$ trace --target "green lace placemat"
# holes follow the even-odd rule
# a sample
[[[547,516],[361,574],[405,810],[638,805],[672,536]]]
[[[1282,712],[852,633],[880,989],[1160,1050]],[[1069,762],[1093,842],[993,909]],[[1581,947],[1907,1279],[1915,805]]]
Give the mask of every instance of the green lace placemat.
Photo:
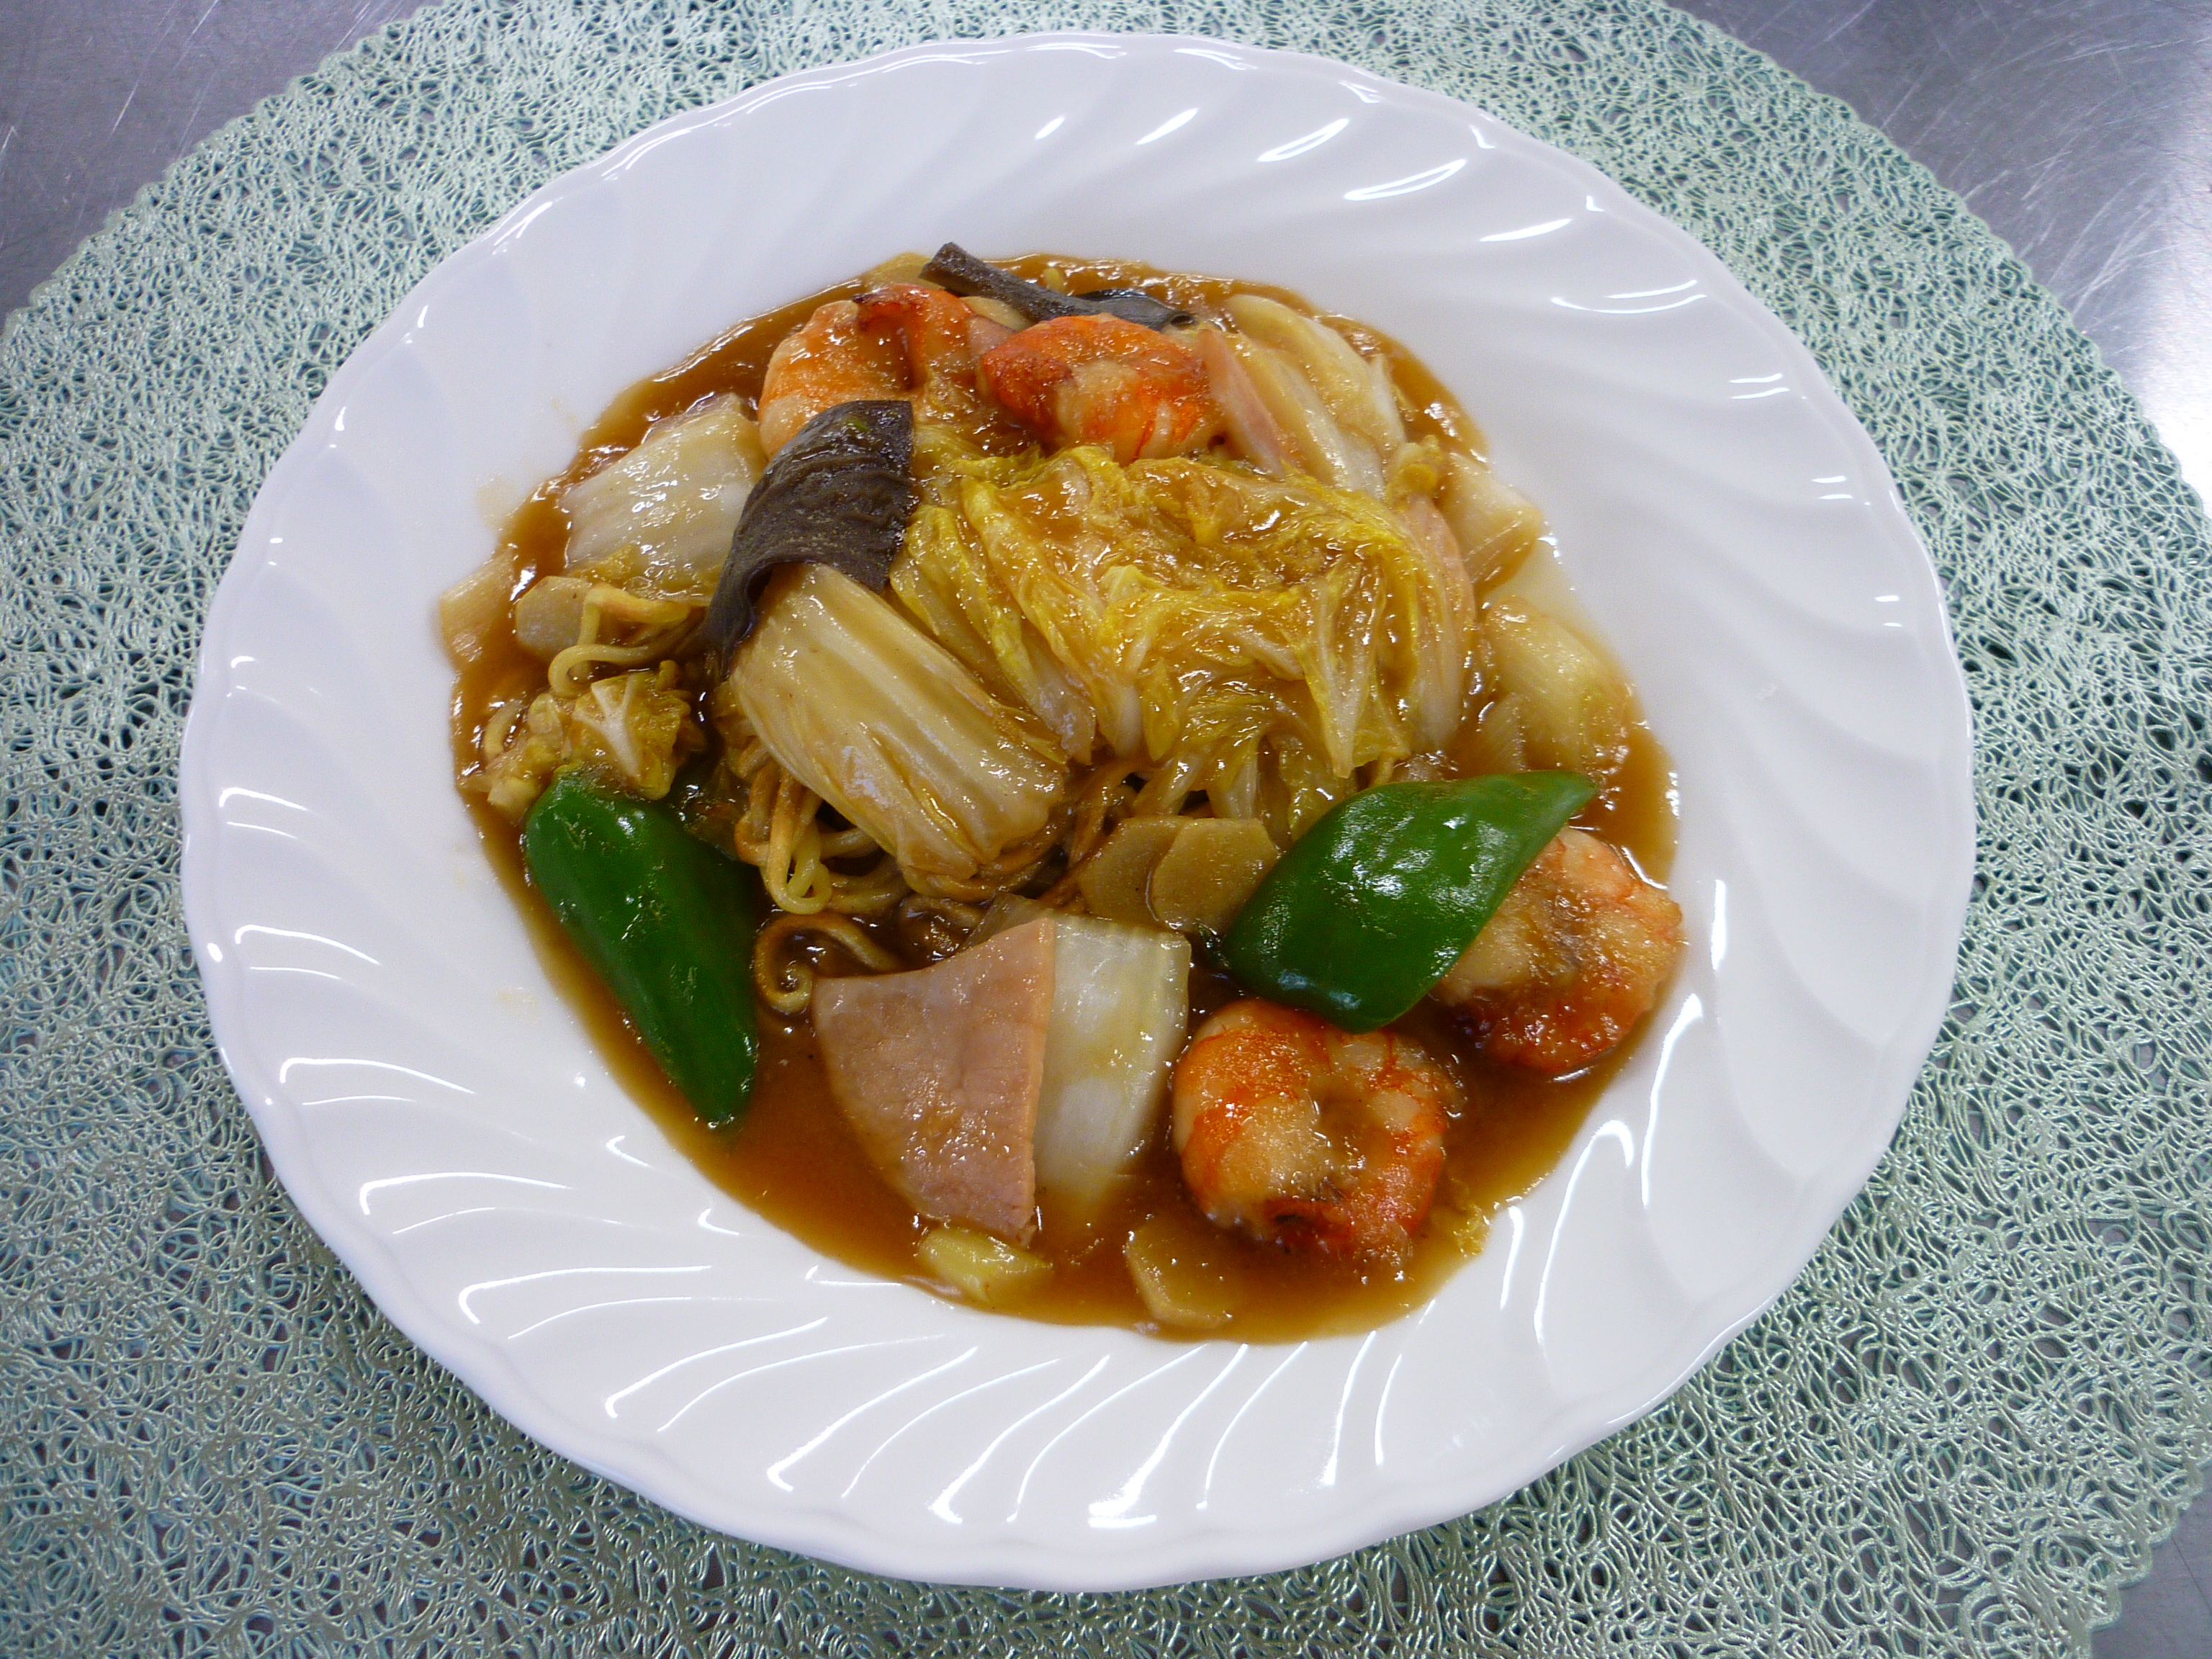
[[[1965,207],[1847,112],[1713,31],[1650,0],[1217,0],[626,3],[447,0],[218,132],[75,256],[0,336],[0,1649],[10,1654],[506,1650],[622,1654],[1437,1651],[1535,1654],[2081,1653],[2212,1457],[2212,1124],[2207,1100],[2208,563],[2203,517],[2137,409],[2053,302]],[[283,1197],[213,1051],[179,915],[172,778],[202,616],[255,490],[334,367],[425,271],[529,190],[660,117],[789,70],[924,39],[1057,27],[1179,30],[1327,53],[1468,99],[1594,161],[1707,242],[1805,338],[1881,447],[1943,571],[1976,709],[1982,860],[1952,1012],[1891,1154],[1790,1294],[1664,1408],[1492,1510],[1306,1571],[1124,1596],[957,1591],[874,1579],[702,1532],[520,1438],[383,1321]]]

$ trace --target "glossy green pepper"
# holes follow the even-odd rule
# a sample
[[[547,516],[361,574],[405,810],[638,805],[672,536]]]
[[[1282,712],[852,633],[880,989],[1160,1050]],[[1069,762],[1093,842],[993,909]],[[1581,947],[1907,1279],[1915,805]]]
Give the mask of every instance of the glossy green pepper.
[[[524,843],[530,874],[571,939],[617,1000],[670,1079],[709,1126],[737,1121],[747,1105],[757,1062],[757,1038],[750,974],[750,945],[760,919],[749,871],[688,833],[671,806],[613,793],[571,771],[556,778],[538,801],[526,823]]]
[[[1277,863],[1237,916],[1223,941],[1223,959],[1237,978],[1255,994],[1314,1012],[1352,1032],[1376,1030],[1402,1016],[1449,971],[1489,919],[1518,877],[1595,792],[1588,778],[1565,772],[1531,772],[1441,781],[1389,783],[1362,792],[1331,808]]]

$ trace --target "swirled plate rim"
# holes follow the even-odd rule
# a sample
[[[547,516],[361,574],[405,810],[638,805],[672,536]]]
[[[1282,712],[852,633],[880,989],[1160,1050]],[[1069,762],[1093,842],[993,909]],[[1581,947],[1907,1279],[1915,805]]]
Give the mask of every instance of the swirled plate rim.
[[[1382,80],[1352,65],[1185,36],[1061,34],[927,44],[801,72],[738,94],[722,103],[669,118],[612,149],[606,155],[555,179],[507,215],[480,238],[443,260],[334,375],[301,434],[270,472],[210,612],[180,770],[180,805],[185,828],[183,878],[187,922],[222,1056],[267,1145],[272,1164],[303,1213],[397,1325],[513,1424],[568,1457],[708,1525],[857,1567],[915,1577],[1070,1590],[1108,1589],[1297,1565],[1465,1512],[1509,1493],[1671,1395],[1728,1338],[1754,1319],[1792,1281],[1887,1146],[1922,1060],[1935,1037],[1950,983],[1972,866],[1972,808],[1966,689],[1952,653],[1941,594],[1923,549],[1868,436],[1789,331],[1691,238],[1586,164],[1443,95]],[[1832,947],[1858,972],[1872,959],[1896,984],[1880,1041],[1862,1045],[1869,1050],[1856,1115],[1841,1140],[1804,1150],[1794,1138],[1808,1132],[1784,1115],[1741,1131],[1749,1152],[1729,1152],[1747,1170],[1764,1160],[1783,1170],[1793,1156],[1812,1160],[1796,1180],[1790,1202],[1758,1218],[1763,1251],[1724,1282],[1692,1291],[1678,1270],[1668,1282],[1683,1304],[1665,1337],[1608,1376],[1603,1386],[1577,1389],[1556,1381],[1612,1363],[1587,1342],[1575,1349],[1572,1313],[1577,1296],[1620,1298],[1621,1317],[1638,1294],[1632,1273],[1607,1291],[1603,1276],[1574,1264],[1580,1248],[1622,1249],[1619,1218],[1582,1221],[1595,1198],[1573,1214],[1576,1185],[1587,1175],[1595,1193],[1607,1179],[1610,1134],[1620,1149],[1624,1172],[1641,1159],[1647,1225],[1661,1099],[1680,1038],[1686,1054],[1699,1042],[1717,1043],[1711,1075],[1723,1080],[1729,1066],[1772,1062],[1786,1056],[1760,1055],[1762,1004],[1725,1000],[1730,916],[1740,934],[1770,923],[1779,938],[1814,927],[1850,931],[1834,906],[1819,911],[1819,895],[1799,898],[1815,908],[1805,915],[1762,915],[1762,895],[1785,909],[1797,900],[1767,890],[1778,884],[1753,855],[1757,848],[1736,848],[1749,873],[1728,869],[1737,882],[1733,911],[1717,888],[1712,907],[1689,904],[1696,975],[1711,958],[1711,985],[1678,986],[1657,1023],[1662,1029],[1610,1092],[1648,1091],[1650,1105],[1643,1129],[1601,1106],[1553,1174],[1507,1215],[1510,1240],[1502,1240],[1423,1310],[1369,1338],[1312,1345],[1316,1359],[1274,1395],[1267,1412],[1295,1411],[1284,1421],[1280,1469],[1249,1469],[1227,1481],[1216,1504],[1215,1468],[1231,1435],[1275,1382],[1304,1362],[1307,1348],[1264,1352],[1253,1368],[1273,1367],[1224,1426],[1199,1414],[1249,1352],[1226,1342],[1168,1346],[1129,1334],[1042,1326],[947,1307],[902,1286],[869,1304],[889,1325],[910,1332],[897,1340],[970,1343],[969,1353],[1005,1352],[997,1373],[963,1393],[932,1396],[923,1385],[968,1358],[898,1381],[896,1386],[862,1399],[770,1470],[768,1490],[707,1467],[719,1449],[695,1423],[690,1439],[664,1437],[715,1389],[757,1371],[737,1373],[689,1401],[653,1433],[627,1426],[617,1415],[617,1402],[703,1356],[674,1328],[678,1347],[669,1363],[606,1396],[604,1423],[582,1412],[562,1390],[604,1358],[610,1343],[571,1340],[566,1347],[521,1346],[523,1327],[495,1340],[470,1298],[568,1273],[720,1273],[732,1262],[769,1279],[785,1273],[801,1288],[788,1291],[794,1305],[814,1295],[842,1310],[862,1289],[819,1277],[826,1264],[781,1236],[721,1226],[710,1203],[693,1231],[741,1237],[710,1265],[582,1265],[508,1275],[453,1288],[439,1278],[469,1251],[516,1249],[521,1265],[565,1259],[553,1244],[531,1243],[541,1226],[568,1241],[597,1223],[650,1231],[638,1215],[602,1218],[531,1207],[517,1199],[427,1217],[405,1226],[379,1222],[386,1192],[452,1180],[521,1184],[532,1196],[574,1189],[556,1178],[586,1150],[559,1140],[610,1123],[629,1123],[642,1158],[625,1151],[619,1132],[605,1150],[661,1182],[655,1203],[677,1191],[691,1192],[647,1122],[597,1078],[576,1077],[581,1104],[547,1108],[547,1127],[502,1113],[481,1091],[465,1111],[448,1101],[428,1121],[459,1137],[482,1131],[495,1158],[508,1158],[506,1167],[461,1170],[421,1166],[411,1121],[404,1115],[422,1106],[414,1096],[314,1096],[305,1080],[321,1074],[314,1067],[380,1067],[428,1082],[393,1087],[462,1086],[444,1079],[442,1011],[418,1006],[422,995],[403,977],[362,980],[362,969],[311,953],[322,946],[374,963],[359,933],[350,945],[338,933],[277,927],[249,916],[319,916],[319,902],[344,918],[445,902],[404,888],[450,846],[408,844],[408,827],[386,825],[362,776],[376,769],[345,745],[354,738],[325,705],[324,679],[340,686],[352,672],[357,690],[364,679],[355,658],[380,651],[419,665],[421,641],[396,642],[370,589],[359,587],[364,550],[347,544],[349,501],[359,507],[362,521],[375,520],[396,543],[478,540],[489,550],[495,514],[476,512],[471,528],[457,526],[451,489],[428,505],[344,493],[408,465],[426,465],[422,434],[390,417],[396,408],[422,417],[426,428],[465,451],[476,439],[454,420],[477,393],[456,379],[467,367],[471,349],[434,319],[495,301],[507,304],[506,319],[486,308],[471,325],[478,337],[511,325],[516,295],[534,304],[597,304],[604,308],[617,287],[626,295],[650,284],[647,276],[618,273],[580,298],[586,276],[548,276],[558,262],[535,252],[570,216],[586,230],[559,230],[559,235],[603,233],[609,226],[666,225],[667,216],[683,210],[684,146],[760,143],[764,154],[787,155],[789,133],[804,128],[828,145],[814,117],[805,113],[817,102],[797,96],[867,90],[838,108],[866,127],[870,121],[890,125],[916,74],[963,85],[973,77],[992,77],[993,99],[975,99],[964,125],[902,161],[910,188],[927,192],[923,164],[988,138],[1010,143],[1005,108],[1036,87],[1087,88],[1091,103],[1073,111],[1078,127],[1121,131],[1119,161],[1073,157],[1074,186],[1108,193],[1172,177],[1200,197],[1208,190],[1232,220],[1237,210],[1219,180],[1201,178],[1202,165],[1227,167],[1235,179],[1249,179],[1253,109],[1297,110],[1315,102],[1340,112],[1312,129],[1283,130],[1281,140],[1256,159],[1268,166],[1339,153],[1328,148],[1345,131],[1377,153],[1378,172],[1370,184],[1323,192],[1361,213],[1391,214],[1395,234],[1413,240],[1460,236],[1461,252],[1481,244],[1518,259],[1529,249],[1543,256],[1563,228],[1600,240],[1601,264],[1625,248],[1690,275],[1679,283],[1645,292],[1608,292],[1588,304],[1559,292],[1529,291],[1535,310],[1512,313],[1516,325],[1539,333],[1557,320],[1543,306],[1590,313],[1591,339],[1623,342],[1625,356],[1650,331],[1677,325],[1636,320],[1708,301],[1693,314],[1721,319],[1719,339],[1754,344],[1780,369],[1729,379],[1752,390],[1723,394],[1751,413],[1699,403],[1673,412],[1698,429],[1735,431],[1727,422],[1747,420],[1746,445],[1796,442],[1806,453],[1841,454],[1845,465],[1832,478],[1841,492],[1818,498],[1845,504],[1832,509],[1791,505],[1792,522],[1816,539],[1838,514],[1852,514],[1838,548],[1859,538],[1898,591],[1872,598],[1898,608],[1878,624],[1911,644],[1900,671],[1919,675],[1903,706],[1907,722],[1924,720],[1915,741],[1919,793],[1902,817],[1920,837],[1923,878],[1909,902],[1911,949],[1885,954],[1863,940]],[[1123,1366],[1134,1371],[1111,1397],[1095,1404],[1073,1389],[1082,1408],[1029,1464],[1007,1521],[993,1528],[948,1523],[937,1446],[918,1452],[915,1442],[942,1440],[963,1458],[981,1435],[983,1449],[960,1480],[974,1477],[1009,1436],[1055,1407],[1042,1406],[1003,1429],[1004,1413],[972,1407],[963,1417],[957,1407],[971,1395],[1035,1373],[1048,1375],[1062,1357],[1097,1354],[1090,1376],[1121,1376]],[[1448,1395],[1423,1395],[1408,1382],[1407,1397],[1416,1399],[1411,1446],[1385,1455],[1385,1413],[1409,1357],[1416,1379],[1429,1356],[1458,1353],[1459,1329],[1448,1333],[1428,1316],[1444,1307],[1452,1319],[1472,1318],[1468,1297],[1498,1276],[1500,1316],[1524,1281],[1516,1277],[1522,1242],[1552,1228],[1541,1269],[1520,1304],[1534,1297],[1534,1337],[1510,1357],[1501,1339],[1498,1364],[1511,1370],[1507,1396],[1462,1409]],[[806,1455],[906,1388],[929,1401],[919,1416],[902,1419],[853,1474],[842,1493],[801,1495],[782,1477]],[[1096,1415],[1192,1358],[1201,1356],[1191,1378],[1218,1357],[1212,1380],[1194,1393],[1153,1390],[1164,1397],[1146,1404],[1147,1395],[1110,1421],[1156,1437],[1133,1443],[1148,1449],[1135,1463],[1081,1440],[1042,1483],[1044,1513],[1021,1520],[1031,1480],[1048,1455]],[[1818,699],[1835,677],[1829,657],[1830,635],[1842,659],[1887,647],[1892,637],[1838,623],[1849,607],[1818,617],[1793,636],[1793,660],[1760,685],[1744,680],[1751,702],[1778,695]],[[1893,896],[1867,870],[1894,841],[1870,816],[1811,823],[1824,864],[1784,866],[1798,874],[1835,867],[1855,902],[1878,912]],[[1467,177],[1492,180],[1490,197],[1451,196],[1449,210],[1463,216],[1526,186],[1532,201],[1561,191],[1582,197],[1588,212],[1524,224],[1509,223],[1480,239],[1452,229],[1441,204]],[[352,823],[334,809],[296,834],[272,823],[249,821],[256,802],[316,814],[258,784],[301,764],[334,790],[332,802],[353,801]],[[626,322],[609,325],[630,331],[602,380],[611,391],[674,360],[713,328],[684,337]],[[393,1060],[316,1057],[295,1049],[281,1060],[270,1057],[295,1042],[326,1041],[335,1030],[385,1041],[380,1018],[410,1026],[419,1068]],[[1651,717],[1663,738],[1679,744],[1677,732],[1690,733],[1687,712],[1698,707],[1667,675],[1667,654],[1624,649],[1650,692],[1661,688]],[[1491,393],[1465,398],[1501,441],[1500,468],[1519,441],[1523,465],[1541,471],[1546,455],[1515,436],[1510,401]],[[1357,1468],[1346,1439],[1353,1397],[1391,1359],[1372,1408],[1372,1466]],[[1193,1495],[1188,1482],[1158,1502],[1158,1490],[1188,1473],[1196,1452],[1175,1450],[1176,1437],[1187,1421],[1213,1424],[1205,1484]],[[293,643],[276,625],[289,617],[338,620],[327,648],[288,667],[281,665]],[[716,1436],[767,1435],[779,1413],[798,1413],[809,1404],[801,1384],[769,1393],[766,1425],[716,1419]],[[307,874],[283,873],[266,839],[327,843]],[[1472,135],[1473,150],[1424,166],[1431,155],[1405,136],[1449,131]],[[863,1477],[915,1424],[939,1412],[951,1413],[927,1436],[913,1436],[873,1486],[862,1490]],[[724,322],[815,288],[805,274],[793,274],[786,291],[753,295],[732,305]],[[361,996],[333,1028],[309,981],[330,981]],[[1152,95],[1205,82],[1188,112],[1171,110],[1156,122],[1145,111]],[[466,1243],[438,1248],[419,1241],[399,1242],[413,1228],[508,1228],[469,1233]],[[582,424],[574,410],[556,407],[541,420],[531,454],[550,453],[546,434]],[[1711,717],[1718,724],[1737,721],[1747,749],[1758,749],[1763,729],[1731,702]],[[743,1296],[662,1298],[681,1307],[671,1322],[691,1321],[709,1304],[746,1300]],[[1328,1444],[1326,1462],[1299,1465],[1297,1437],[1307,1427]],[[1863,994],[1840,980],[1805,994],[1823,1009]],[[1334,298],[1318,253],[1309,256],[1321,274],[1290,281],[1317,298]],[[1770,506],[1748,484],[1729,512],[1741,510],[1747,525]],[[690,254],[702,265],[732,256],[702,231]],[[1833,966],[1784,955],[1775,960],[1800,981]],[[1885,779],[1907,763],[1882,750],[1865,775]],[[526,1328],[533,1332],[588,1310],[544,1304],[551,1310]],[[1584,364],[1594,398],[1609,392],[1607,364]],[[482,871],[475,887],[458,875],[460,907],[484,902]],[[1790,576],[1816,589],[1825,578],[1819,560]],[[1633,633],[1643,625],[1621,606],[1602,619]],[[307,957],[256,957],[255,951],[307,950],[319,968],[301,965]],[[513,499],[512,479],[465,481]],[[365,1120],[343,1116],[343,1107],[381,1098]],[[1774,489],[1781,471],[1747,471],[1761,489]],[[1785,761],[1764,754],[1759,775],[1771,782]],[[1775,422],[1802,420],[1787,442],[1774,438]],[[1387,1343],[1363,1384],[1361,1367],[1379,1340]],[[416,595],[427,630],[434,585]],[[1859,697],[1881,698],[1875,681],[1852,681]],[[835,262],[813,273],[831,281],[853,266]],[[1379,167],[1379,159],[1404,152],[1408,170]],[[1696,797],[1687,801],[1685,835],[1704,809]],[[1436,362],[1428,343],[1403,328],[1395,331]],[[1484,1413],[1511,1411],[1511,1436]],[[436,684],[426,713],[442,708],[447,687]],[[1656,1271],[1631,1249],[1621,1256],[1638,1271]],[[828,168],[826,160],[791,162],[799,173]],[[1662,1168],[1662,1202],[1669,1182],[1686,1176]],[[423,972],[441,965],[435,950],[425,950]],[[772,1340],[757,1334],[726,1345],[730,1349]],[[1245,228],[1255,240],[1273,233],[1266,222]],[[1153,1512],[1133,1515],[1138,1497],[1148,1496]],[[419,931],[440,924],[408,910]],[[514,969],[514,939],[507,940],[504,968]],[[360,897],[369,912],[346,912],[344,904]],[[1571,398],[1558,417],[1572,430]],[[402,860],[380,873],[380,854]],[[335,770],[313,774],[317,756]],[[1707,349],[1693,334],[1684,349]],[[1547,1335],[1546,1297],[1556,1324]],[[629,1174],[606,1164],[607,1180]],[[1778,388],[1795,395],[1772,404]],[[1613,574],[1635,568],[1615,559]],[[1176,1357],[1153,1366],[1151,1360],[1171,1352]]]

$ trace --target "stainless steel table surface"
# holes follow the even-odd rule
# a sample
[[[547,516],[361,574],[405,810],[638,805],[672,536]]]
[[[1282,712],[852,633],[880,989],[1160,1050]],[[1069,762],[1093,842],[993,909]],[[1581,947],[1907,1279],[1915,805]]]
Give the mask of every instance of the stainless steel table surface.
[[[2212,497],[2212,0],[1682,0],[1686,9],[1766,52],[1816,87],[1840,97],[1957,191],[2021,253],[2143,402],[2200,494]],[[0,313],[11,309],[109,214],[200,139],[321,59],[417,9],[418,0],[0,0]],[[2100,1659],[2194,1659],[2212,1650],[2212,1504],[2193,1510],[2095,1648]]]

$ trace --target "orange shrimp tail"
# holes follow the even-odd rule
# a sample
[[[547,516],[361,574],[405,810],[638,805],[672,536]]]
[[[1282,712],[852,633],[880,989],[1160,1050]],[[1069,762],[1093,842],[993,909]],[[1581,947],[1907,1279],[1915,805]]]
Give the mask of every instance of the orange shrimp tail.
[[[872,337],[890,342],[904,356],[905,391],[914,400],[917,419],[952,425],[980,441],[1003,422],[1010,436],[1014,428],[987,403],[981,388],[977,363],[983,354],[1011,337],[1009,329],[975,313],[959,299],[940,289],[914,283],[896,283],[865,292],[856,302],[860,326]]]
[[[1024,329],[984,355],[980,366],[983,380],[1000,404],[1056,444],[1092,443],[1109,447],[1120,462],[1183,453],[1201,447],[1219,430],[1223,416],[1209,390],[1204,363],[1197,353],[1154,331],[1110,315],[1059,318]]]
[[[1428,1217],[1445,1161],[1440,1139],[1427,1133],[1393,1136],[1393,1158],[1365,1170],[1346,1193],[1329,1199],[1281,1198],[1266,1206],[1267,1218],[1279,1243],[1352,1261],[1382,1260],[1402,1255]]]
[[[1491,1060],[1553,1076],[1564,1075],[1595,1063],[1617,1047],[1650,1009],[1650,1001],[1607,984],[1587,980],[1570,992],[1547,998],[1478,1000],[1462,1012],[1483,1051]]]
[[[1184,1166],[1196,1186],[1210,1190],[1219,1180],[1223,1161],[1239,1147],[1261,1103],[1294,1097],[1325,1059],[1324,1025],[1313,1017],[1290,1009],[1268,1009],[1270,1018],[1225,1030],[1193,1042],[1176,1067],[1174,1087],[1179,1102],[1184,1102],[1188,1127],[1181,1150]]]
[[[1177,1065],[1174,1082],[1174,1133],[1187,1186],[1211,1220],[1278,1246],[1355,1261],[1380,1261],[1401,1258],[1428,1214],[1443,1166],[1449,1081],[1415,1045],[1389,1033],[1353,1036],[1308,1013],[1250,998],[1221,1011],[1206,1023]]]
[[[766,366],[758,409],[760,436],[765,451],[773,455],[815,416],[848,400],[902,397],[906,388],[898,343],[864,328],[859,307],[851,300],[826,302],[778,344]]]
[[[970,335],[978,323],[1002,336],[1008,331],[986,322],[953,295],[942,289],[915,283],[895,283],[860,295],[856,303],[859,325],[872,334],[896,339],[905,356],[910,387],[924,387],[932,379],[949,375],[973,380],[978,352]]]

